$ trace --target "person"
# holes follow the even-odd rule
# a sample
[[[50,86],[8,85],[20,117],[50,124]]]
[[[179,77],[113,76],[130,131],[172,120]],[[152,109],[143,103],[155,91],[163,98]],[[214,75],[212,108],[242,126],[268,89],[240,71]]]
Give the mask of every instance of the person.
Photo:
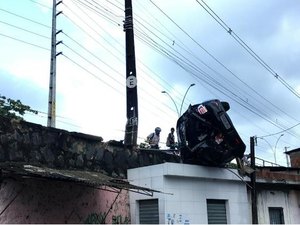
[[[147,136],[147,138],[146,142],[148,142],[149,143],[151,148],[155,149],[159,149],[159,145],[160,137],[161,128],[160,127],[156,127],[155,130],[156,131],[152,133]]]
[[[171,131],[168,135],[166,143],[166,146],[170,148],[171,149],[175,149],[176,144],[175,143],[175,139],[174,132],[175,130],[172,126]]]
[[[250,154],[244,154],[243,158],[242,159],[242,160],[244,164],[245,165],[250,166],[251,164],[250,160],[251,156]]]

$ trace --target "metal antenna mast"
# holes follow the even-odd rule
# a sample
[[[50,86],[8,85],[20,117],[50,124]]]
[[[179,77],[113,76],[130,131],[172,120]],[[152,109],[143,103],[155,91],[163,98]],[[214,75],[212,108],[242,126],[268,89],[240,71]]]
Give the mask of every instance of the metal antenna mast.
[[[138,105],[137,90],[136,67],[135,60],[134,37],[133,27],[132,4],[132,0],[125,0],[125,14],[124,29],[126,36],[126,85],[127,107],[127,121],[125,131],[125,135],[124,142],[125,146],[133,148],[137,143],[138,121]]]
[[[60,0],[57,4],[56,1],[57,0],[53,0],[52,17],[52,25],[51,46],[51,53],[50,74],[49,88],[48,109],[48,115],[47,126],[50,127],[55,127],[56,111],[56,57],[61,53],[60,51],[57,55],[56,50],[56,46],[62,42],[57,43],[56,40],[56,35],[62,31],[56,31],[56,18],[61,12],[56,13],[56,6],[63,2],[61,1]]]

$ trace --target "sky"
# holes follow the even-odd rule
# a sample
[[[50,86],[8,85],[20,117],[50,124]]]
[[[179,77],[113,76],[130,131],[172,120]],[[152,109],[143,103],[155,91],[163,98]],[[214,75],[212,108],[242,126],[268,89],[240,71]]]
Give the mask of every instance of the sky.
[[[205,0],[141,0],[133,2],[133,13],[139,113],[138,143],[142,142],[157,126],[161,127],[161,148],[164,144],[171,127],[176,127],[179,112],[182,104],[181,114],[192,104],[198,104],[209,99],[218,99],[229,102],[231,108],[228,113],[236,129],[247,146],[246,153],[250,153],[249,144],[250,136],[257,136],[256,157],[283,165],[287,165],[284,149],[291,150],[300,147],[300,78],[299,74],[300,44],[300,2],[295,0]],[[125,34],[123,30],[124,8],[124,0],[64,0],[56,9],[63,12],[57,16],[57,29],[64,32],[57,34],[57,41],[62,41],[57,47],[57,53],[62,52],[57,58],[56,127],[65,130],[85,133],[103,137],[105,141],[123,139],[126,121],[126,95]],[[0,94],[10,98],[17,99],[39,111],[38,115],[26,114],[25,120],[47,126],[48,96],[49,90],[52,0],[0,0]],[[183,98],[189,86],[194,83],[185,97]],[[165,90],[169,95],[161,93]]]

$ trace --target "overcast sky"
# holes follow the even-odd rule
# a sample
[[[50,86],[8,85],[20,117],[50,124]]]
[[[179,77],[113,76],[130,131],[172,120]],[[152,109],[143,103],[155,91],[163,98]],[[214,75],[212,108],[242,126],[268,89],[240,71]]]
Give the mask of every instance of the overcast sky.
[[[283,151],[286,146],[290,150],[300,147],[300,125],[296,126],[300,121],[300,80],[299,72],[300,46],[300,2],[295,0],[212,0],[204,2],[200,0],[134,0],[133,5],[136,59],[138,84],[139,124],[138,142],[142,142],[149,133],[158,125],[162,128],[161,141],[164,142],[171,127],[175,127],[178,115],[174,104],[167,95],[160,92],[164,90],[171,95],[179,110],[186,91],[190,84],[195,83],[190,89],[182,107],[182,114],[190,104],[197,104],[203,101],[216,98],[230,103],[231,108],[228,112],[235,127],[245,143],[249,152],[249,138],[256,135],[265,139],[258,138],[256,149],[256,156],[274,162],[274,153],[276,149],[277,163],[287,165]],[[63,52],[57,58],[57,101],[56,105],[57,119],[56,128],[87,133],[103,137],[105,141],[123,139],[126,121],[125,74],[125,34],[123,30],[124,10],[124,2],[120,0],[65,0],[57,7],[58,11],[64,11],[57,17],[57,29],[64,32],[57,35],[57,40],[64,43],[57,46],[57,52]],[[25,115],[28,121],[47,125],[48,92],[50,68],[51,0],[1,0],[0,5],[0,47],[1,51],[0,70],[0,94],[10,98],[19,99],[24,103],[41,112],[37,115]],[[232,37],[239,38],[266,63],[264,68]],[[206,4],[223,23],[223,27],[202,7]],[[232,29],[231,34],[224,29]],[[278,74],[280,78],[275,78],[273,74]]]

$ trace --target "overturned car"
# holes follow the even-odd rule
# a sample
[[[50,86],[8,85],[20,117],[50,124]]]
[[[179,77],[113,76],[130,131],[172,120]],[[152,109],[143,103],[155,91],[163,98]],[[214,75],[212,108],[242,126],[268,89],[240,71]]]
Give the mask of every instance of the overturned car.
[[[220,101],[216,99],[194,105],[190,105],[186,112],[178,119],[177,124],[178,148],[179,148],[182,160],[185,163],[195,164],[209,166],[223,166],[235,158],[242,158],[244,154],[246,147],[233,125],[229,117],[226,112],[230,108],[229,103]]]

